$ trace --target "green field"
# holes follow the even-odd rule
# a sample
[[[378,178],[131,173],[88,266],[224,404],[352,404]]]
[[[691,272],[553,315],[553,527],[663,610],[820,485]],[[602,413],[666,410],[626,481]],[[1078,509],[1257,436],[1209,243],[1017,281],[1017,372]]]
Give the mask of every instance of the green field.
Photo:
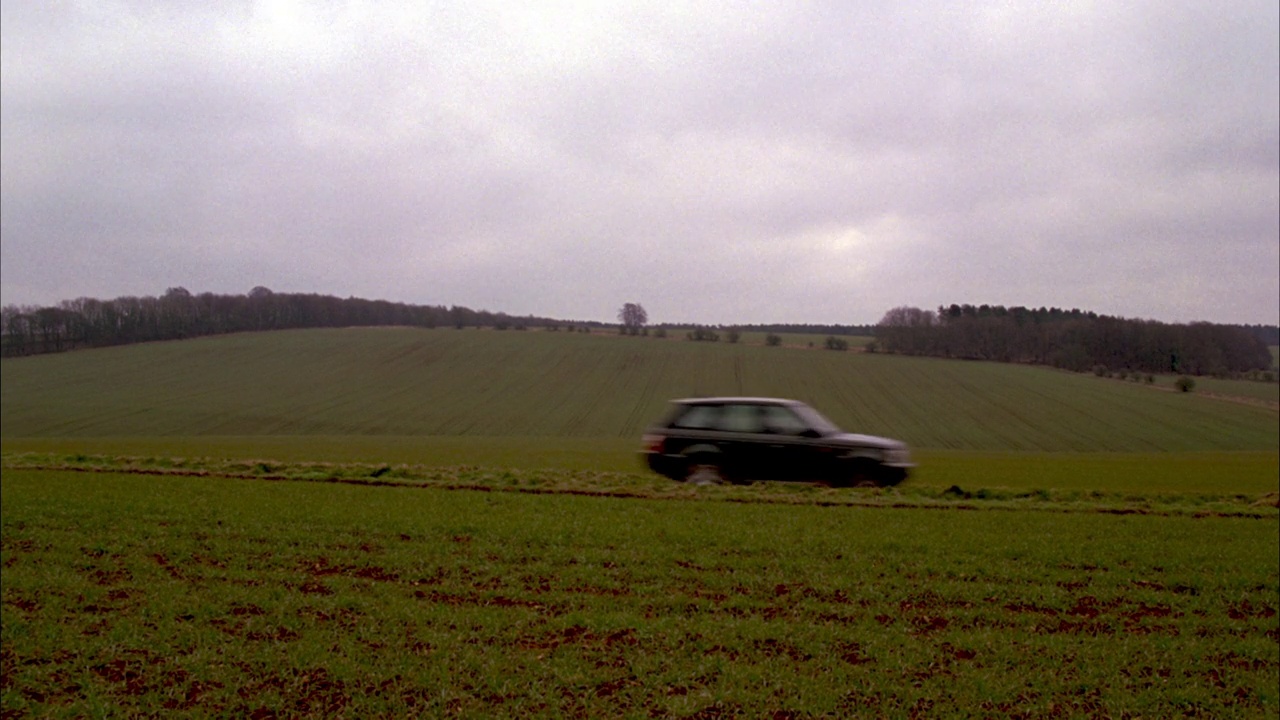
[[[389,329],[348,329],[251,334],[4,360],[0,426],[2,438],[65,437],[376,436],[610,438],[634,441],[672,397],[723,394],[777,395],[809,401],[847,429],[901,438],[920,449],[1037,452],[1275,451],[1280,442],[1276,408],[1162,391],[1144,385],[1035,367],[800,349],[562,333]]]
[[[700,501],[647,500],[205,478],[5,470],[3,481],[3,705],[6,716],[378,717],[880,717],[947,716],[1273,717],[1280,709],[1280,636],[1276,616],[1280,571],[1275,518],[1167,517],[1081,513],[955,511],[736,503],[723,493]]]
[[[253,334],[2,360],[0,507],[0,693],[4,716],[511,717],[1275,717],[1280,711],[1280,509],[1280,422],[1271,384],[1213,380],[1189,395],[1142,383],[1029,367],[810,349],[803,338],[778,348],[569,333],[350,328]],[[638,437],[671,397],[703,394],[783,395],[808,400],[849,430],[891,435],[911,442],[920,466],[900,488],[862,491],[775,483],[698,489],[640,471]]]

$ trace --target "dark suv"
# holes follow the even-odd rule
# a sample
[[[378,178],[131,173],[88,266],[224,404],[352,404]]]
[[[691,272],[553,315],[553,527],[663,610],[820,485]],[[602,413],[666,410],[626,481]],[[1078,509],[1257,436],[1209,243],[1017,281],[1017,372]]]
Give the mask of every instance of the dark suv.
[[[675,480],[702,483],[745,483],[755,480],[792,480],[825,481],[837,486],[869,485],[892,486],[904,480],[913,466],[907,446],[900,441],[874,436],[845,433],[809,405],[794,400],[744,397],[723,397],[674,400],[666,419],[645,431],[643,452],[650,469]]]

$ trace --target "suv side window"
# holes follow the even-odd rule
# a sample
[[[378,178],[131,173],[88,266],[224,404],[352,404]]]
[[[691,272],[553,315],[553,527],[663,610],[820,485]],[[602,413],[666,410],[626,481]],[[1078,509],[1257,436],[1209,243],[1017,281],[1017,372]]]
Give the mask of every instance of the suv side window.
[[[780,406],[764,406],[760,408],[763,415],[764,432],[789,435],[799,435],[809,428],[808,424],[789,408]]]
[[[714,405],[690,405],[669,425],[674,428],[689,429],[709,429],[717,426],[717,421],[720,415],[721,407]]]
[[[754,405],[726,405],[718,425],[719,429],[731,432],[748,433],[761,433],[763,429],[758,406]]]

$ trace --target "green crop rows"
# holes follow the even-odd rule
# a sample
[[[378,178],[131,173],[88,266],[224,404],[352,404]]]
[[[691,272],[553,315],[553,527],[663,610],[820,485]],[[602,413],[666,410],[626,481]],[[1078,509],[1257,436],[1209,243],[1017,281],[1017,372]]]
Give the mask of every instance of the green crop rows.
[[[902,438],[918,448],[1000,451],[1151,451],[1274,450],[1280,443],[1276,410],[1042,368],[814,350],[561,333],[388,329],[352,329],[250,334],[3,361],[4,379],[0,418],[2,437],[306,436],[388,436],[617,438],[634,440],[672,397],[717,394],[779,395],[809,401],[848,429]]]
[[[788,506],[527,495],[247,480],[6,470],[3,481],[3,703],[6,714],[66,717],[136,714],[215,716],[699,717],[1004,716],[1267,717],[1280,711],[1277,606],[1280,579],[1275,520]]]
[[[738,345],[533,331],[352,329],[241,335],[4,360],[0,420],[3,461],[0,512],[0,693],[5,717],[778,717],[1275,717],[1280,711],[1280,509],[1280,426],[1274,384],[1206,380],[1190,395],[1168,391],[1169,377],[1148,384],[1038,368],[810,349],[805,337],[767,349],[750,333]],[[746,487],[687,487],[640,470],[638,436],[671,397],[700,394],[782,395],[808,400],[848,429],[910,441],[921,466],[903,487],[880,491],[764,483]]]

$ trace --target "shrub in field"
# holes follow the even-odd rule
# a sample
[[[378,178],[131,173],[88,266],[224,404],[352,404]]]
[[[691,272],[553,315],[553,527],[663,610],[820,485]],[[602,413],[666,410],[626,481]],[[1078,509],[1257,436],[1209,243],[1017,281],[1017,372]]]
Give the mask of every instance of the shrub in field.
[[[833,336],[828,336],[825,340],[825,345],[826,349],[840,351],[846,351],[848,348],[848,344],[847,340]]]
[[[716,342],[720,340],[718,333],[707,328],[697,328],[687,333],[687,339],[694,341]]]
[[[765,338],[765,342],[766,346],[773,347],[780,346],[782,338],[778,335],[773,333],[768,333]]]
[[[653,333],[653,337],[661,339],[667,337],[667,333],[665,328],[659,327],[654,329]]]
[[[1145,382],[1148,384],[1154,384],[1155,378],[1154,374],[1149,373],[1145,375]]]
[[[726,342],[733,344],[739,342],[740,338],[740,332],[735,329],[732,329],[726,332]]]
[[[876,353],[879,349],[877,344],[875,341],[871,341],[864,346],[865,352],[870,353]]]
[[[1108,369],[1105,365],[1097,364],[1092,368],[1092,372],[1099,377],[1106,377],[1108,373]]]
[[[1191,392],[1194,388],[1196,383],[1194,379],[1188,376],[1181,376],[1176,380],[1175,385],[1180,392]]]

